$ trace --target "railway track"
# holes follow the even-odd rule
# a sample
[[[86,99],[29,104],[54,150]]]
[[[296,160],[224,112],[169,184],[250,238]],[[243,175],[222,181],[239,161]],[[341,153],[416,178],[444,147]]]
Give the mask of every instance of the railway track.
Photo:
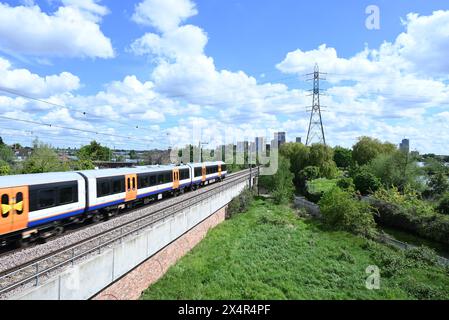
[[[212,194],[219,192],[250,177],[250,170],[244,170],[230,175],[221,183],[214,183],[198,190],[187,193],[181,196],[160,201],[128,212],[110,220],[111,223],[122,217],[136,213],[136,217],[105,230],[66,245],[60,246],[49,252],[32,258],[5,270],[0,273],[0,299],[5,299],[26,288],[38,285],[61,271],[62,268],[72,265],[90,256],[108,248],[128,237],[133,235],[157,222],[173,216],[176,212],[201,202]],[[68,234],[64,234],[64,237],[72,235],[93,225],[84,228],[72,231]],[[146,213],[144,212],[156,206],[155,210]],[[28,248],[21,251],[25,256]],[[256,170],[252,170],[252,174],[256,174]],[[49,245],[56,241],[49,241]],[[0,260],[5,259],[3,255]]]

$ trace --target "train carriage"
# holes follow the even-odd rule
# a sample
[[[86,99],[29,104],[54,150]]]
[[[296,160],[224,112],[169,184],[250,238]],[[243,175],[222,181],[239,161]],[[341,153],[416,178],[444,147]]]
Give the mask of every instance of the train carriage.
[[[138,204],[146,204],[153,200],[159,199],[168,194],[177,195],[185,190],[214,181],[220,181],[227,175],[226,166],[223,162],[204,162],[177,166],[173,165],[159,166],[146,166],[131,168],[90,170],[75,172],[63,172],[19,175],[0,177],[0,240],[2,244],[15,240],[32,240],[38,237],[43,238],[62,232],[67,224],[76,223],[81,223],[88,219],[95,221],[114,215],[124,208],[130,208]]]
[[[0,235],[3,241],[7,238],[27,238],[37,233],[53,222],[81,214],[85,211],[86,198],[85,189],[85,181],[81,176],[73,172],[57,172],[59,173],[30,174],[0,177],[0,194],[1,204]]]

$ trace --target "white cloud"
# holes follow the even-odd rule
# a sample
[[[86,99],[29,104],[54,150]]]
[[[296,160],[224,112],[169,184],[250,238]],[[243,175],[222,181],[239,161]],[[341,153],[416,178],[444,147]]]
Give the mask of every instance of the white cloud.
[[[108,13],[107,7],[98,5],[94,0],[63,0],[65,6],[61,6],[52,14],[44,13],[38,5],[12,7],[7,4],[0,3],[0,50],[6,53],[18,55],[28,55],[38,57],[86,57],[113,58],[114,54],[110,39],[106,37],[100,29],[99,22],[104,15]]]
[[[43,77],[32,73],[26,69],[17,69],[13,68],[8,60],[0,57],[0,86],[19,91],[23,93],[39,97],[45,97],[70,91],[77,90],[80,86],[80,79],[76,76],[68,72],[63,72],[58,75],[51,75]]]
[[[134,7],[136,8],[132,18],[135,22],[144,25],[152,26],[163,32],[166,32],[177,28],[181,22],[188,18],[197,14],[197,11],[193,2],[189,0],[145,0]]]

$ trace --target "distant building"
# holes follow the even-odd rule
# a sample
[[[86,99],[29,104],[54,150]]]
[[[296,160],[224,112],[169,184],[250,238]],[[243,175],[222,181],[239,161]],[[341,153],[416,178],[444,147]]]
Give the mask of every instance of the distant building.
[[[256,137],[255,142],[256,152],[258,155],[261,154],[266,154],[266,147],[265,138],[263,137]]]
[[[274,133],[274,139],[277,140],[278,144],[278,148],[279,147],[286,142],[286,133],[284,132],[278,132]]]
[[[410,149],[410,143],[409,139],[403,139],[401,143],[399,145],[399,149],[404,152],[407,153],[409,153]]]
[[[301,137],[296,137],[296,143],[302,143],[302,141]]]

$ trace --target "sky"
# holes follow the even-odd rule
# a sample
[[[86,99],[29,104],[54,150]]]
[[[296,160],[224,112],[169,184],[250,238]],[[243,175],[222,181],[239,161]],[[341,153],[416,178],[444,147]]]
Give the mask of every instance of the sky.
[[[320,85],[327,92],[322,97],[324,130],[328,144],[350,147],[364,134],[397,144],[404,138],[411,139],[411,149],[426,153],[448,154],[449,134],[449,2],[435,0],[359,1],[235,0],[153,0],[129,1],[95,0],[0,1],[0,136],[8,143],[30,144],[36,137],[56,147],[79,147],[93,139],[116,149],[149,149],[182,146],[189,143],[208,142],[211,146],[253,139],[257,135],[271,140],[275,131],[287,131],[287,141],[294,141],[297,136],[306,139],[309,117],[307,110],[312,101],[308,91],[312,87],[306,76],[318,64],[326,79]]]

